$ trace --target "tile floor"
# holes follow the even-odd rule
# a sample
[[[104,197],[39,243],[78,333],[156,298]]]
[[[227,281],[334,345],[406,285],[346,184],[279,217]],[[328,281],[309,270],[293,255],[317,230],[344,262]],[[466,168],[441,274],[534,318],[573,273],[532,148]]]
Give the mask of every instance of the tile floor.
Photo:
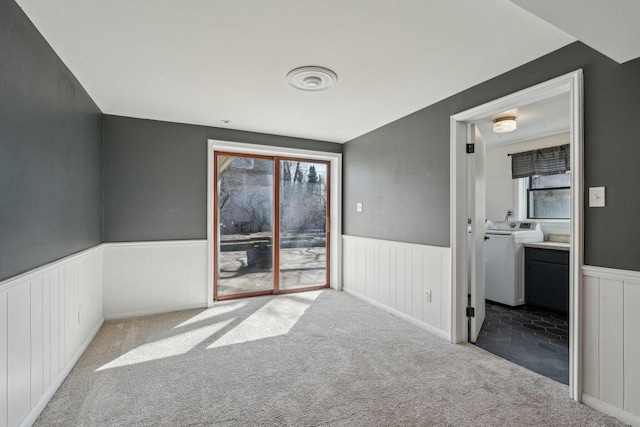
[[[485,320],[476,345],[498,356],[562,383],[568,384],[569,378],[569,360],[568,349],[569,343],[568,320],[566,315],[537,308],[522,308],[514,309],[487,302]]]

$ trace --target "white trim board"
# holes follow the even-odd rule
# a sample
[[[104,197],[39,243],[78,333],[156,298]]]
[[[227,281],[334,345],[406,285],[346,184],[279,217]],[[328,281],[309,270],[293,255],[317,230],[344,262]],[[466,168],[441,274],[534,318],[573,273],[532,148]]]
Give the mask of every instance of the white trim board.
[[[213,164],[215,151],[276,156],[300,157],[315,160],[329,161],[331,169],[330,206],[331,204],[330,245],[330,287],[337,290],[341,290],[342,270],[341,272],[342,247],[340,237],[342,233],[342,154],[318,151],[245,143],[209,139],[208,143],[207,206],[208,278],[207,301],[208,306],[213,305],[213,256],[214,252],[213,243],[213,193],[214,171]]]
[[[4,291],[22,282],[30,280],[34,277],[38,276],[60,267],[65,264],[72,262],[102,248],[104,244],[101,243],[97,245],[62,258],[12,277],[6,279],[0,282],[0,292]]]
[[[110,247],[133,246],[151,246],[174,245],[185,245],[204,244],[208,243],[206,239],[195,239],[191,240],[173,240],[151,241],[139,241],[117,242],[106,242],[102,244]]]
[[[126,312],[106,315],[104,319],[106,321],[120,320],[146,316],[176,312],[197,309],[203,308],[207,308],[207,304],[204,302],[202,303],[179,306],[175,306],[168,308],[160,308]]]
[[[618,280],[636,282],[640,282],[640,272],[638,271],[622,270],[603,267],[592,266],[588,265],[584,265],[582,269],[583,275],[586,277],[594,277]]]
[[[466,324],[467,286],[467,220],[469,213],[467,205],[467,157],[466,148],[468,127],[478,120],[501,113],[505,111],[565,93],[570,97],[570,128],[572,187],[571,215],[572,219],[570,271],[570,394],[573,399],[579,400],[582,394],[581,373],[581,343],[580,339],[581,311],[581,289],[583,256],[583,98],[582,70],[578,70],[454,115],[450,116],[450,217],[451,231],[450,239],[452,252],[451,267],[452,286],[451,301],[451,339],[455,343],[468,341]]]

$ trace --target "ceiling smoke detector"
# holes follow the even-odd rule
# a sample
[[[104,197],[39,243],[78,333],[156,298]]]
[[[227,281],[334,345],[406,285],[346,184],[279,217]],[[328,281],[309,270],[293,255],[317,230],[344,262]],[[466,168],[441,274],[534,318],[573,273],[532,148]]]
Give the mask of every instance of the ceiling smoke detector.
[[[328,88],[337,82],[337,76],[335,72],[326,68],[317,66],[305,66],[290,71],[286,76],[287,81],[291,87],[301,90],[308,91],[320,91]]]

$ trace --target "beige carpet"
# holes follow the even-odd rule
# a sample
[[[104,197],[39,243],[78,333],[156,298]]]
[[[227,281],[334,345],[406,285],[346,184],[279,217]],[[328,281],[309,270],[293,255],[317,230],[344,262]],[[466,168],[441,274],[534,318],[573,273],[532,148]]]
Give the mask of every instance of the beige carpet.
[[[106,323],[81,359],[35,423],[39,426],[102,425],[116,426],[145,425],[298,426],[454,425],[485,426],[586,426],[619,425],[618,421],[569,399],[567,387],[469,345],[453,345],[406,322],[341,292],[322,291],[223,302],[208,310],[195,310]]]

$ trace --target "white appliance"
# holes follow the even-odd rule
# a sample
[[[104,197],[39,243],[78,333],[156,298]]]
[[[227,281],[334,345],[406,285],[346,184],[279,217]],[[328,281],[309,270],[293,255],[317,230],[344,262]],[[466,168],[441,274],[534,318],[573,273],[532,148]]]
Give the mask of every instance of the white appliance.
[[[515,221],[497,221],[486,228],[485,247],[485,299],[510,306],[518,306],[525,304],[524,291],[524,250],[523,243],[543,241],[543,234],[539,224],[535,222]]]

